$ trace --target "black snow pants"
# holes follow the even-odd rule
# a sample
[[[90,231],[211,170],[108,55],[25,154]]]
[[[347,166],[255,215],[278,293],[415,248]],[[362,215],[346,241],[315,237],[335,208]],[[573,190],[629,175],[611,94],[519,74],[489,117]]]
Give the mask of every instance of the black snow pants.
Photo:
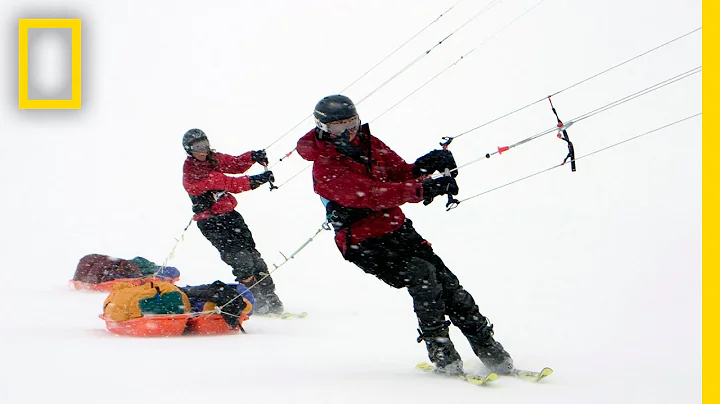
[[[268,267],[257,250],[252,234],[240,213],[236,211],[210,217],[196,223],[203,234],[219,252],[222,260],[232,268],[232,272],[238,282],[251,276],[260,279],[268,274]],[[268,275],[259,286],[263,294],[273,294],[275,289],[274,281]]]
[[[467,336],[471,338],[486,334],[487,320],[480,312],[472,296],[460,284],[458,279],[435,253],[429,243],[413,228],[411,220],[407,219],[402,227],[394,232],[375,239],[368,239],[348,248],[345,258],[359,267],[364,271],[377,277],[392,287],[399,288],[407,287],[409,293],[413,299],[414,309],[421,329],[434,328],[445,322],[445,316]]]

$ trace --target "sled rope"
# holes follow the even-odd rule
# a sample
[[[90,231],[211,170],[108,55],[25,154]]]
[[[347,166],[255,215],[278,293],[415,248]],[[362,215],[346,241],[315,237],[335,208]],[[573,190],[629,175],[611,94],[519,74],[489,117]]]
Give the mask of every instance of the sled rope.
[[[171,249],[170,252],[165,259],[160,267],[156,271],[154,275],[155,277],[163,269],[167,266],[168,262],[174,257],[175,251],[180,242],[184,240],[184,236],[189,227],[192,225],[193,220],[192,217],[183,230],[181,234],[178,238],[175,238],[175,243]]]
[[[330,228],[327,219],[316,232],[306,241],[288,257],[281,252],[279,253],[284,257],[284,261],[278,265],[273,264],[274,268],[258,280],[251,286],[247,287],[247,289],[251,289],[260,283],[269,276],[276,271],[286,263],[292,259],[302,250],[308,245],[324,230],[329,230]],[[238,295],[233,298],[223,305],[218,307],[221,311],[225,306],[229,304],[242,295]]]

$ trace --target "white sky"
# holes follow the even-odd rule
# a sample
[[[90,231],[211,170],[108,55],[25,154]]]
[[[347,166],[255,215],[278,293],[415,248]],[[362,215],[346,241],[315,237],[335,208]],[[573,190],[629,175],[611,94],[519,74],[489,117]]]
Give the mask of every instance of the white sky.
[[[266,147],[272,162],[293,149],[298,138],[313,126],[310,120],[276,141],[308,115],[319,98],[340,91],[457,2],[444,0],[348,1],[60,1],[0,0],[2,30],[0,76],[0,190],[2,269],[0,273],[0,403],[33,403],[66,396],[76,403],[174,400],[220,400],[232,394],[249,401],[326,403],[417,402],[422,399],[468,402],[486,398],[502,403],[699,402],[701,389],[701,117],[693,119],[578,161],[575,174],[566,166],[475,198],[446,213],[442,197],[430,206],[406,205],[404,210],[496,325],[497,335],[521,368],[553,367],[556,373],[541,386],[503,378],[493,388],[479,389],[416,372],[412,366],[426,358],[423,347],[415,342],[415,321],[408,294],[388,287],[341,259],[327,231],[274,274],[279,294],[290,311],[310,311],[309,319],[294,322],[252,318],[246,325],[250,334],[210,338],[136,339],[111,337],[98,317],[104,295],[69,291],[65,286],[81,256],[91,253],[164,261],[191,215],[190,202],[181,185],[182,134],[191,127],[203,128],[218,151],[233,154]],[[344,93],[359,101],[430,48],[431,52],[357,106],[362,119],[371,123],[372,132],[410,162],[437,146],[442,136],[454,136],[557,91],[701,26],[701,1],[620,1],[506,0],[457,30],[491,1],[463,0],[395,55]],[[72,17],[83,19],[83,109],[79,111],[17,110],[17,18]],[[319,229],[324,213],[307,170],[277,191],[259,190],[238,195],[239,206],[268,264],[279,264]],[[578,157],[702,111],[700,73],[575,124],[569,131]],[[699,32],[552,98],[561,118],[566,121],[703,64]],[[460,170],[461,200],[560,163],[568,150],[551,134]],[[450,147],[460,165],[548,129],[556,122],[547,101],[454,140]],[[182,270],[182,285],[232,279],[230,270],[193,224],[169,264]],[[307,165],[295,154],[273,168],[280,185]],[[470,369],[482,367],[458,332],[453,337]],[[378,116],[445,68],[441,75],[377,120]]]

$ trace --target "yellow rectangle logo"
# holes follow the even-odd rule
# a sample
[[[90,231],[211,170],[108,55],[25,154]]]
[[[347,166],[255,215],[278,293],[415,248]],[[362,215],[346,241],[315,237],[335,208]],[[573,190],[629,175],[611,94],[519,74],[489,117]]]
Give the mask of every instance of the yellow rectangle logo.
[[[81,19],[19,19],[18,46],[18,108],[23,109],[81,109],[81,75],[82,71],[81,60]],[[29,29],[71,29],[71,66],[70,70],[71,86],[71,94],[70,99],[55,99],[51,100],[29,99]]]

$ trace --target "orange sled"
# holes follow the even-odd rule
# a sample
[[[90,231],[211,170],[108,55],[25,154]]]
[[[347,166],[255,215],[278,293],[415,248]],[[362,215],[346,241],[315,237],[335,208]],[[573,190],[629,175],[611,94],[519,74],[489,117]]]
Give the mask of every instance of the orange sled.
[[[121,335],[141,337],[176,336],[184,334],[212,335],[237,333],[241,327],[230,328],[221,315],[215,313],[211,314],[195,316],[189,313],[184,314],[152,315],[130,320],[120,321],[115,321],[104,315],[98,316],[105,321],[107,329],[114,334]],[[240,320],[240,325],[244,320],[248,319],[248,315],[242,314]]]
[[[230,328],[223,318],[220,314],[213,313],[213,314],[202,315],[190,318],[187,324],[187,334],[210,335],[225,334],[236,333],[240,331],[240,327]],[[241,314],[239,321],[240,325],[249,317],[245,314]]]
[[[179,278],[170,279],[166,278],[161,279],[152,277],[148,277],[144,278],[123,278],[95,284],[72,280],[69,281],[69,285],[76,290],[83,290],[107,292],[111,292],[116,283],[129,283],[136,286],[144,284],[148,282],[161,280],[167,282],[173,283],[177,282]]]
[[[158,315],[146,316],[134,319],[122,321],[114,321],[103,314],[98,316],[105,321],[107,329],[111,332],[118,335],[123,335],[145,337],[170,336],[174,336],[183,334],[189,318],[191,314],[180,314]]]

